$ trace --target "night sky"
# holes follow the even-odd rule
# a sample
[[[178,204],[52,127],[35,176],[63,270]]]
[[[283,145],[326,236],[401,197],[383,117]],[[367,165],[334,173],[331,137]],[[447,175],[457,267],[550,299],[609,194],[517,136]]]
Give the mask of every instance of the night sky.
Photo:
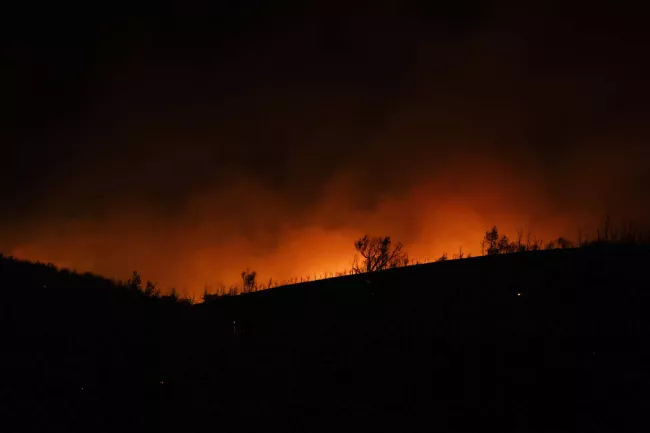
[[[2,34],[0,153],[0,252],[125,279],[136,268],[146,279],[200,293],[205,283],[235,282],[242,268],[256,269],[262,281],[339,271],[350,266],[354,252],[353,241],[363,233],[390,235],[403,242],[412,257],[431,258],[463,248],[478,253],[483,232],[495,223],[513,235],[519,226],[546,240],[560,235],[575,239],[578,227],[590,229],[607,214],[629,218],[650,218],[650,128],[648,102],[650,96],[647,23],[642,12],[619,4],[570,6],[567,2],[420,2],[377,1],[353,7],[350,2],[223,2],[215,9],[189,1],[173,8],[86,11],[57,9],[6,13]]]

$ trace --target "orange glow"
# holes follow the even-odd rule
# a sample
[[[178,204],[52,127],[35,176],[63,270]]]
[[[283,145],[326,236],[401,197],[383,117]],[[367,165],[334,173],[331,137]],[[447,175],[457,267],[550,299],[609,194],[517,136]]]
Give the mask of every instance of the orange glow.
[[[578,227],[591,236],[604,215],[650,220],[648,89],[645,40],[610,9],[590,8],[588,14],[557,14],[554,7],[513,8],[501,1],[467,17],[425,14],[400,2],[369,2],[372,6],[321,13],[329,2],[304,2],[316,4],[284,18],[265,12],[227,26],[194,26],[194,19],[181,19],[173,36],[158,18],[129,23],[128,39],[105,36],[103,31],[66,40],[17,37],[9,40],[8,97],[2,96],[11,115],[0,130],[0,252],[124,280],[136,269],[144,280],[157,281],[163,293],[173,287],[200,296],[205,285],[239,283],[242,269],[256,270],[259,283],[340,272],[351,267],[354,240],[364,234],[387,235],[403,243],[410,258],[423,262],[460,253],[478,255],[483,234],[494,225],[514,239],[519,228],[540,240],[577,238]],[[69,55],[50,55],[64,45]]]
[[[493,168],[482,159],[480,164],[450,163],[446,170],[418,179],[400,193],[387,194],[365,210],[356,205],[360,192],[350,182],[355,177],[342,173],[334,176],[320,193],[322,198],[314,204],[300,208],[259,182],[243,178],[227,191],[205,191],[192,197],[178,217],[165,220],[150,210],[133,207],[119,208],[101,220],[46,220],[34,223],[29,232],[11,249],[0,244],[0,251],[22,258],[47,262],[79,271],[90,271],[113,278],[126,280],[135,269],[145,280],[157,281],[164,292],[174,288],[187,291],[199,298],[206,283],[212,287],[221,281],[227,285],[239,282],[241,271],[246,268],[258,271],[258,284],[304,277],[315,278],[349,269],[355,253],[353,241],[364,234],[388,235],[403,243],[411,258],[421,262],[434,260],[445,252],[451,260],[462,249],[465,254],[480,255],[480,242],[486,230],[495,224],[514,240],[518,228],[522,228],[525,241],[528,230],[538,239],[576,238],[578,226],[591,233],[607,208],[578,201],[561,210],[554,209],[540,179],[532,175],[515,179],[505,174],[495,177]],[[224,209],[245,205],[244,210],[232,216]],[[240,197],[255,197],[252,201],[240,204]]]

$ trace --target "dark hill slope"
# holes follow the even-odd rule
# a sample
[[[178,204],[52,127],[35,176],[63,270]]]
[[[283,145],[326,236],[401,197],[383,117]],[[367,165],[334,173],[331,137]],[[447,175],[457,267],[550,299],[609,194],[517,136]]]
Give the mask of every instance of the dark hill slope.
[[[92,425],[84,424],[86,416],[94,417],[93,422],[110,426],[112,417],[135,426],[141,416],[147,388],[155,389],[160,373],[160,325],[164,322],[162,310],[143,294],[127,289],[101,277],[89,274],[82,275],[50,266],[0,257],[0,431],[97,431]]]
[[[576,250],[556,250],[458,260],[295,285],[190,307],[143,298],[98,280],[66,281],[53,293],[43,297],[41,286],[55,280],[33,279],[31,271],[19,274],[0,267],[3,337],[8,343],[2,362],[4,419],[20,420],[25,430],[144,431],[425,431],[644,431],[650,368],[650,318],[650,248],[603,246]]]
[[[559,250],[459,260],[286,287],[196,307],[197,319],[208,336],[231,331],[230,321],[235,320],[244,330],[237,345],[237,370],[242,372],[239,380],[253,380],[240,388],[243,399],[262,397],[250,389],[279,390],[289,382],[293,388],[276,396],[290,399],[298,408],[293,413],[313,430],[318,425],[316,414],[335,423],[337,412],[348,422],[359,422],[351,431],[376,422],[378,428],[404,427],[404,423],[430,423],[433,428],[460,430],[483,430],[490,425],[500,430],[553,431],[589,430],[598,425],[616,431],[635,426],[647,380],[648,331],[650,304],[650,249],[631,247],[602,247],[573,250]],[[219,355],[207,344],[200,346],[209,352],[200,359],[219,365]]]

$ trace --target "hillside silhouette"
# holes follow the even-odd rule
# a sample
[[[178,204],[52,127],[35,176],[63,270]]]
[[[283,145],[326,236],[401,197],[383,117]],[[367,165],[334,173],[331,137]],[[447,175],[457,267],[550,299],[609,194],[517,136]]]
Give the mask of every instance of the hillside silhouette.
[[[135,277],[124,283],[4,257],[0,257],[0,323],[3,345],[0,367],[2,374],[0,419],[5,431],[351,431],[629,431],[638,431],[644,424],[649,381],[648,351],[650,294],[649,246],[597,241],[587,247],[529,251],[402,267],[279,287],[238,296],[227,296],[197,305],[145,291]]]

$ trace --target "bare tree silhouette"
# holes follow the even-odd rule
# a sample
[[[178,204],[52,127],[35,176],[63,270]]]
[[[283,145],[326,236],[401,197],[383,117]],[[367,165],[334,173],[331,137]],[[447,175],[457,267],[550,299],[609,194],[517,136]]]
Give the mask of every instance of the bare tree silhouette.
[[[353,273],[361,273],[378,271],[393,268],[400,267],[408,265],[408,256],[406,252],[402,251],[403,245],[400,243],[393,245],[390,237],[371,237],[366,235],[354,242],[355,248],[362,258],[360,263],[357,255],[355,255],[352,269]]]

